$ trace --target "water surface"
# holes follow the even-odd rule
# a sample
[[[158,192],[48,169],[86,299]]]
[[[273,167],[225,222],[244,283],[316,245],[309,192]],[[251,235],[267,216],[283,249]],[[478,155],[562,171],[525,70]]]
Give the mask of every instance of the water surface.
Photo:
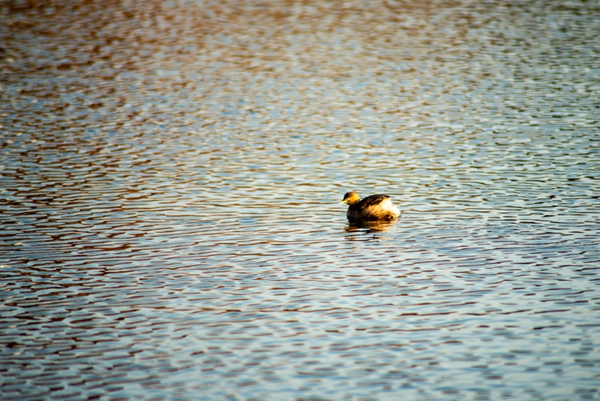
[[[567,400],[600,398],[600,185],[600,102],[600,8],[593,2],[312,2],[90,1],[80,3],[7,1],[1,4],[0,265],[0,389],[4,400],[70,399],[333,400]],[[350,227],[340,200],[352,188],[361,194],[388,193],[405,212],[397,224],[368,227]]]

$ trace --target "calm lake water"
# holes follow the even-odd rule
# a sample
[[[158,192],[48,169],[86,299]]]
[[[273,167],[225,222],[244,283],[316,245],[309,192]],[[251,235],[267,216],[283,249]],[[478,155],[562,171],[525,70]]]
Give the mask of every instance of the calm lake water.
[[[274,1],[7,1],[0,2],[0,391],[2,400],[403,400],[600,400],[600,4],[589,1]],[[394,225],[349,226],[341,200],[348,191],[390,194],[405,213]]]

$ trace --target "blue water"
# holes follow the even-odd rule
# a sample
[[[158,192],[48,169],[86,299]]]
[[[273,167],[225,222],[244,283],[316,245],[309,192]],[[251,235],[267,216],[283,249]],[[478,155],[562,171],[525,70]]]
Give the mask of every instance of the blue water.
[[[559,400],[600,399],[600,295],[599,170],[600,8],[588,2],[403,2],[236,2],[87,2],[79,5],[9,2],[0,5],[1,64],[0,133],[0,390],[3,400],[163,399],[182,400]],[[398,223],[355,227],[347,222],[341,196],[348,191],[389,194],[404,212]]]

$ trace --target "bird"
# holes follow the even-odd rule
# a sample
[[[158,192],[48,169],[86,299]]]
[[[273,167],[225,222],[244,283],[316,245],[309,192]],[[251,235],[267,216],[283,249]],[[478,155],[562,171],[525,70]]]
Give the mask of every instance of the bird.
[[[390,196],[383,194],[378,194],[367,196],[361,200],[358,194],[354,191],[350,191],[345,194],[341,203],[348,204],[347,216],[348,220],[352,222],[379,221],[387,221],[389,222],[397,220],[400,216],[401,212],[397,206],[392,203]]]

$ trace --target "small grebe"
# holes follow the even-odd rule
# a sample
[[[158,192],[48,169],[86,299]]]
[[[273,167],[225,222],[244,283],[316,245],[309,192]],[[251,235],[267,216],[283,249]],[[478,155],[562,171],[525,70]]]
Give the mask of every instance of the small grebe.
[[[392,203],[390,196],[382,194],[379,194],[368,196],[361,200],[359,196],[356,192],[353,191],[346,193],[341,203],[349,205],[347,213],[348,220],[356,222],[365,221],[393,221],[397,219],[401,213],[398,207]]]

